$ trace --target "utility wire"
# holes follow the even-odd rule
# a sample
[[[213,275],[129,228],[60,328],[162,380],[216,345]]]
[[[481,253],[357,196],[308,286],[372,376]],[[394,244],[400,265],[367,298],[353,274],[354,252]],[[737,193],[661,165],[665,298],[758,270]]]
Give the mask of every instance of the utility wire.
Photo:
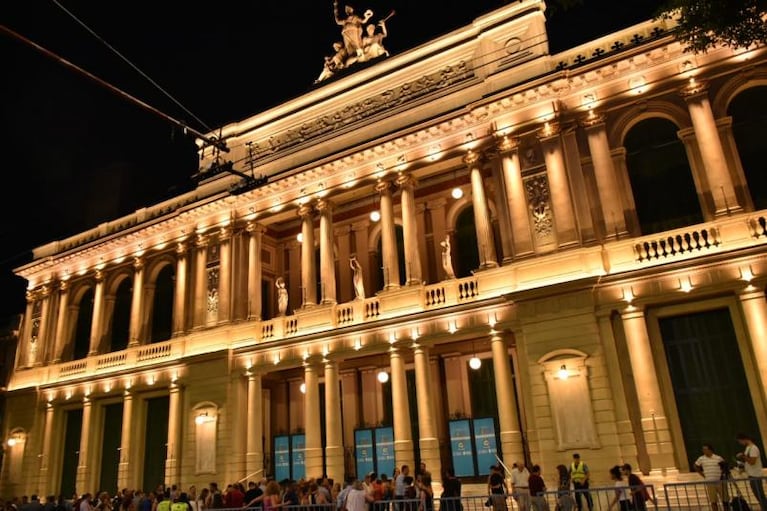
[[[225,142],[201,132],[174,118],[154,107],[118,88],[106,81],[45,48],[7,27],[0,24],[0,31],[17,39],[28,45],[52,59],[69,68],[74,70],[120,96],[134,103],[185,130],[190,132],[208,144],[226,152],[230,151]]]
[[[73,19],[87,31],[102,43],[161,92],[200,124],[204,128],[210,132],[214,131],[208,125],[178,101],[168,92],[134,64],[126,57],[89,27],[73,13],[65,8],[58,0],[51,0],[56,5]]]

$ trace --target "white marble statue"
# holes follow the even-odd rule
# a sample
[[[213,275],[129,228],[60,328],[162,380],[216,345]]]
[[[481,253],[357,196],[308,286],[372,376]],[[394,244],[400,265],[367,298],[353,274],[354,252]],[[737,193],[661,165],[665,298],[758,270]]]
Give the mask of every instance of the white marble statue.
[[[278,290],[278,316],[284,316],[287,311],[288,302],[289,298],[285,283],[283,277],[278,277],[275,284]]]
[[[455,277],[452,261],[450,238],[449,233],[442,242],[439,243],[442,248],[442,264],[446,279],[454,279]]]
[[[352,255],[350,258],[350,265],[353,271],[353,282],[355,293],[355,297],[360,300],[365,298],[364,281],[363,279],[362,268],[359,262],[356,258],[356,255]]]

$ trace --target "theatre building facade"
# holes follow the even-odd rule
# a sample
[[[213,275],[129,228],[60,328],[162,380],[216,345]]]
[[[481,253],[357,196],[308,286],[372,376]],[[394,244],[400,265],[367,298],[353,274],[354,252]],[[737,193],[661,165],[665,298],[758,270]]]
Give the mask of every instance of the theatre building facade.
[[[328,476],[335,479],[424,462],[437,480],[448,465],[468,482],[482,480],[495,460],[537,462],[548,480],[577,451],[591,468],[594,482],[607,482],[609,466],[628,461],[659,482],[686,478],[705,441],[729,459],[738,450],[734,434],[746,431],[762,446],[767,432],[767,181],[762,153],[767,126],[767,55],[762,48],[720,48],[698,55],[683,51],[670,20],[645,22],[555,55],[549,54],[542,1],[526,0],[511,3],[431,42],[323,81],[306,94],[216,132],[225,150],[200,142],[200,169],[192,191],[34,250],[34,259],[16,272],[28,281],[27,305],[7,397],[0,492],[3,496],[153,488],[159,483],[201,486],[271,476],[277,479]]]

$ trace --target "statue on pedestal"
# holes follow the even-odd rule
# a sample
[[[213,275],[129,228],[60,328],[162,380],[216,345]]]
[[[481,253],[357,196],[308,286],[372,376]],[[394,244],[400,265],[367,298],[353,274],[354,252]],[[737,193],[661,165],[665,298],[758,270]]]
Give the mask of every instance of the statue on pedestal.
[[[452,262],[450,235],[448,234],[442,242],[439,243],[442,248],[442,264],[446,279],[454,279],[455,277]]]
[[[278,302],[278,315],[283,317],[286,313],[288,304],[289,297],[283,277],[278,277],[275,282],[278,292],[277,300]]]
[[[356,255],[352,255],[350,258],[350,265],[353,271],[353,282],[355,293],[355,299],[361,300],[365,298],[364,281],[363,279],[362,268],[359,262],[356,258]]]

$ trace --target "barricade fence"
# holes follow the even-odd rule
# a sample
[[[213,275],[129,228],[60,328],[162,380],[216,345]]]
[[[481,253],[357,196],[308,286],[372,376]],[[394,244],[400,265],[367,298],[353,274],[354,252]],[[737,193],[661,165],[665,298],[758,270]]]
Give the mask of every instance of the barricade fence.
[[[668,510],[701,511],[750,511],[767,510],[767,501],[765,489],[765,477],[757,478],[747,478],[740,477],[723,480],[701,481],[664,484],[663,491],[666,504]]]
[[[618,486],[606,486],[575,490],[565,490],[547,491],[538,495],[529,495],[529,508],[520,498],[516,498],[520,509],[531,509],[535,511],[572,511],[579,509],[594,511],[607,511],[611,509],[618,511],[644,511],[657,509],[657,500],[653,486],[648,484],[637,486],[629,486],[625,484]]]

